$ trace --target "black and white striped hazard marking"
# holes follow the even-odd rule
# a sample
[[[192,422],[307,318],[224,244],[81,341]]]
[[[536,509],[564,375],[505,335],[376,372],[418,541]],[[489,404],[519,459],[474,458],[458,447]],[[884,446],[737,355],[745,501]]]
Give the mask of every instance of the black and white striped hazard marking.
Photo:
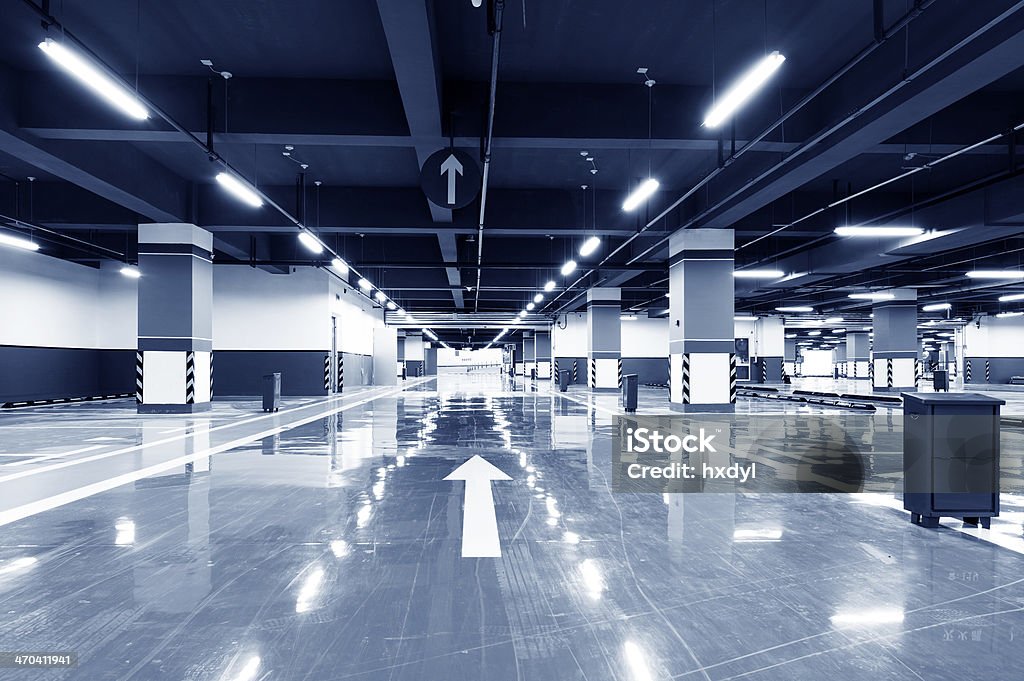
[[[767,361],[763,359],[760,361],[761,379],[761,383],[768,383],[768,374]]]
[[[785,364],[785,358],[780,359],[780,374],[781,380],[785,383],[788,377]]]
[[[622,386],[622,379],[623,375],[622,364],[622,360],[620,357],[617,361],[617,385],[620,389]]]
[[[730,403],[735,404],[737,399],[737,355],[731,352],[729,356],[730,360]]]
[[[972,360],[966,360],[965,365],[965,382],[972,383]]]
[[[142,404],[143,400],[143,351],[137,351],[136,356],[136,400],[137,404]]]
[[[990,360],[986,359],[985,362],[985,382],[990,384],[991,380],[991,371]]]
[[[870,357],[868,364],[868,378],[874,386],[874,359]]]
[[[343,353],[338,353],[337,358],[337,392],[342,392],[344,387],[344,357]]]
[[[682,404],[690,404],[690,357],[689,353],[682,353],[682,373],[681,380],[682,386],[681,392]]]
[[[330,388],[331,364],[331,358],[329,353],[325,355],[324,364],[324,390],[329,392]]]
[[[591,358],[590,362],[589,371],[588,385],[591,389],[596,387],[596,360]]]
[[[211,351],[209,355],[210,384],[210,399],[212,402],[214,395],[214,353]]]
[[[185,397],[186,404],[195,404],[195,355],[194,351],[187,351],[186,356],[185,376],[186,378],[186,392]]]
[[[915,380],[915,389],[918,388],[920,383],[922,379],[922,369],[921,365],[920,360],[915,358],[914,362]]]
[[[893,379],[893,362],[892,358],[887,358],[887,387],[892,388],[894,384]]]
[[[574,384],[578,382],[578,361],[574,359],[573,361],[572,378]]]

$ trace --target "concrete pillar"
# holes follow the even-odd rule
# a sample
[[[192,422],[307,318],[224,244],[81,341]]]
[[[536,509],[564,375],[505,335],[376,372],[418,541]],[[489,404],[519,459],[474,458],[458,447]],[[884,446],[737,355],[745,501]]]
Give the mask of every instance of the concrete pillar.
[[[839,344],[835,344],[833,348],[833,357],[834,369],[838,369],[838,375],[840,378],[844,378],[846,373],[847,357],[845,344],[841,343]]]
[[[792,377],[796,375],[796,365],[798,358],[796,339],[784,339],[784,354],[785,376]]]
[[[785,348],[785,334],[783,320],[780,316],[759,317],[754,326],[754,346],[751,353],[757,357],[756,366],[752,367],[751,383],[778,383],[782,381],[782,376]]]
[[[438,372],[437,359],[437,347],[431,345],[428,347],[424,347],[424,375],[429,376],[436,376]]]
[[[398,342],[396,329],[389,327],[373,328],[373,385],[382,386],[390,386],[397,385]]]
[[[406,331],[404,354],[404,359],[407,370],[407,376],[411,378],[423,375],[424,351],[423,336],[421,332]]]
[[[874,343],[872,356],[873,368],[873,387],[875,391],[896,392],[916,389],[918,380],[917,303],[916,289],[892,289],[888,292],[896,296],[890,300],[880,301],[873,306]]]
[[[192,224],[162,223],[138,225],[139,270],[141,274],[138,291],[138,342],[136,366],[137,388],[137,409],[139,413],[190,413],[209,410],[211,406],[212,306],[212,234]]]
[[[535,358],[538,379],[550,379],[552,375],[551,367],[552,359],[551,331],[547,330],[539,330],[535,332]]]
[[[669,256],[670,318],[669,341],[670,365],[670,407],[678,411],[703,411],[730,412],[734,410],[736,391],[736,367],[734,331],[734,230],[706,229],[678,230],[670,237]]]
[[[398,372],[400,377],[404,379],[408,377],[406,365],[406,332],[403,330],[397,330],[397,352]]]
[[[523,346],[524,354],[523,358],[524,366],[524,376],[531,377],[533,371],[536,367],[536,341],[532,331],[523,331]]]
[[[867,380],[869,375],[868,366],[870,359],[870,342],[867,332],[848,332],[845,339],[847,370],[847,378],[859,380]]]
[[[610,392],[619,391],[621,381],[621,290],[617,288],[592,288],[587,292],[588,384],[591,391],[599,392],[603,391]]]

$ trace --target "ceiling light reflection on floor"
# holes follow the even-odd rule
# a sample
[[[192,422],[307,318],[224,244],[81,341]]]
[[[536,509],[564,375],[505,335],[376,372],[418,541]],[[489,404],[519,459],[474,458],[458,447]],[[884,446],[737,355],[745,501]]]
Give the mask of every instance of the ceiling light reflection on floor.
[[[860,627],[866,627],[889,624],[898,624],[904,622],[904,609],[887,607],[870,609],[842,611],[830,617],[831,623],[837,628]]]

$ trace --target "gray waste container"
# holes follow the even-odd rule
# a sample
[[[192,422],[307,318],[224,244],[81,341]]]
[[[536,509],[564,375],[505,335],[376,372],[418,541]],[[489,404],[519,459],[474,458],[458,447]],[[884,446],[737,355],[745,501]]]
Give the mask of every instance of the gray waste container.
[[[933,371],[933,390],[938,391],[943,390],[948,392],[949,390],[948,370],[937,369]]]
[[[926,527],[937,527],[940,516],[963,518],[965,523],[989,527],[990,518],[999,514],[1000,435],[999,430],[999,413],[1004,401],[981,394],[943,393],[903,393],[904,407],[904,508],[911,512],[911,521]]]
[[[279,410],[281,397],[281,373],[273,373],[263,376],[263,411],[268,412],[276,412]]]
[[[558,382],[559,388],[561,392],[566,392],[569,385],[570,379],[570,370],[559,370],[558,375]]]
[[[622,383],[622,404],[624,411],[629,413],[636,412],[638,400],[638,375],[634,374],[628,374],[623,376]]]
[[[537,376],[537,369],[535,368],[531,368],[530,373],[530,377],[532,380],[536,380]]]

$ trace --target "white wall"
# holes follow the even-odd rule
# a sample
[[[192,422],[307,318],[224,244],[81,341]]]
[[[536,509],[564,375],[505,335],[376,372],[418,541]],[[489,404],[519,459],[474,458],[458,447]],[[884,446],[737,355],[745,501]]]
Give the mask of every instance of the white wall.
[[[241,266],[214,266],[213,321],[213,350],[324,350],[330,348],[330,314],[327,273],[313,268],[293,268],[291,274],[273,274],[257,269]]]
[[[458,351],[441,347],[438,351],[437,360],[439,366],[463,366],[488,364],[493,365],[500,365],[503,359],[502,350],[498,348],[483,349],[468,351]]]
[[[330,288],[331,310],[338,319],[338,350],[342,352],[366,355],[373,355],[373,329],[384,327],[383,310],[371,300],[359,293],[357,288],[340,281],[336,277],[330,276]]]
[[[136,347],[136,328],[137,282],[119,274],[120,266],[97,269],[49,257],[40,253],[0,248],[0,344],[49,347],[129,349]]]
[[[625,358],[667,358],[669,346],[669,322],[667,317],[659,318],[650,318],[638,316],[634,321],[621,321],[621,356]]]
[[[1024,317],[997,318],[993,316],[982,316],[980,320],[980,328],[974,323],[968,323],[964,328],[965,357],[1024,357]]]
[[[587,313],[579,312],[567,314],[558,318],[552,328],[552,343],[553,357],[586,357],[588,352],[587,335]]]

